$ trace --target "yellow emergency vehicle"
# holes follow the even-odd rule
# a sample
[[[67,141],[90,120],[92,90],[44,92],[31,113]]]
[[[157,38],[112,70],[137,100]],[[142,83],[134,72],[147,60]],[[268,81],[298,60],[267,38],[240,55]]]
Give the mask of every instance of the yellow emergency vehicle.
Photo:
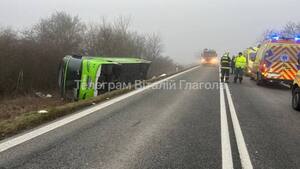
[[[292,107],[296,110],[300,110],[300,71],[299,69],[296,75],[295,79],[292,86]],[[300,68],[300,66],[299,68],[300,62],[298,58],[298,69]]]
[[[244,51],[244,56],[246,57],[247,61],[246,72],[244,73],[248,76],[250,76],[251,71],[253,68],[254,61],[253,61],[256,56],[257,52],[259,48],[257,47],[250,47]]]
[[[250,76],[256,80],[258,86],[266,83],[264,82],[282,82],[286,83],[291,84],[295,78],[297,71],[297,61],[300,54],[300,38],[285,38],[277,36],[273,36],[267,40],[262,43],[255,57],[254,57],[249,60],[253,61],[253,66],[249,70]]]

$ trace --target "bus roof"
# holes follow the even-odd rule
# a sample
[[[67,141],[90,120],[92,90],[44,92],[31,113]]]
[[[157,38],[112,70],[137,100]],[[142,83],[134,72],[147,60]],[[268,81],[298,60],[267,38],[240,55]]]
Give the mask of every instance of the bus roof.
[[[151,63],[151,61],[144,60],[144,59],[129,57],[111,57],[95,56],[70,56],[76,58],[83,59],[92,60],[101,64],[129,64],[146,63]]]

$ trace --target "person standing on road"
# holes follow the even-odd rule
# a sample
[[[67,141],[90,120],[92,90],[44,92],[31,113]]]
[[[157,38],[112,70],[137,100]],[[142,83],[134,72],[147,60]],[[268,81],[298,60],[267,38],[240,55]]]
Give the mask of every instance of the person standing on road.
[[[224,82],[224,78],[225,78],[225,82],[228,83],[229,79],[230,69],[230,64],[231,60],[229,56],[229,53],[228,52],[224,54],[221,58],[220,65],[221,63],[221,82]]]
[[[235,72],[234,83],[238,82],[237,81],[238,78],[239,80],[239,82],[242,83],[243,78],[244,70],[246,66],[246,58],[242,53],[241,51],[236,58],[235,61]]]
[[[236,58],[233,54],[231,61],[231,74],[234,74],[235,70],[235,60]]]

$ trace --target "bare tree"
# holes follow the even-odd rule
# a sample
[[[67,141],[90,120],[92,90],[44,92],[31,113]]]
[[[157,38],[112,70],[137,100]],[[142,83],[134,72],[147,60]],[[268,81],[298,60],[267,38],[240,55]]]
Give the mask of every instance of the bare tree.
[[[299,24],[297,24],[293,22],[288,22],[290,23],[287,23],[281,32],[282,35],[286,37],[293,37],[299,33]]]
[[[157,34],[153,33],[147,36],[146,47],[146,59],[153,60],[154,60],[158,57],[162,55],[161,54],[163,49],[163,47],[160,36]]]
[[[0,70],[1,74],[0,79],[0,94],[2,94],[6,91],[11,91],[16,88],[16,85],[18,73],[17,68],[18,70],[18,65],[22,63],[18,60],[18,57],[20,53],[17,51],[18,47],[18,43],[17,32],[14,31],[10,28],[1,28],[0,31]]]
[[[287,38],[293,38],[300,35],[300,23],[290,22],[288,22],[282,29],[278,30],[271,29],[264,32],[259,40],[260,43],[266,39],[271,38],[269,37],[276,34]]]
[[[160,36],[156,34],[152,34],[144,35],[130,29],[130,18],[126,17],[118,17],[114,22],[108,22],[103,17],[99,24],[86,24],[80,21],[79,16],[72,16],[64,12],[57,12],[47,18],[41,19],[38,23],[29,29],[18,32],[10,28],[4,28],[0,29],[0,94],[9,93],[21,87],[26,92],[33,90],[45,90],[54,89],[56,86],[58,66],[61,60],[66,54],[79,53],[86,55],[92,55],[118,57],[132,57],[143,58],[152,61],[151,67],[149,72],[149,76],[158,75],[164,73],[174,72],[176,65],[169,57],[162,57],[163,46]]]
[[[51,45],[59,50],[64,50],[62,51],[69,52],[76,51],[78,48],[80,43],[82,42],[85,31],[85,24],[82,23],[78,17],[78,16],[73,17],[68,14],[64,12],[58,12],[54,14],[49,18],[40,20],[40,23],[36,24],[33,29],[33,33],[35,36],[35,40],[36,40],[40,43],[44,44]]]
[[[56,83],[58,67],[61,60],[64,55],[76,52],[79,48],[79,44],[82,43],[82,37],[84,36],[85,26],[77,17],[73,17],[63,12],[58,12],[47,18],[42,20],[30,29],[24,31],[20,34],[14,33],[17,38],[17,42],[14,43],[18,45],[15,50],[19,54],[15,56],[15,60],[19,61],[18,68],[14,69],[11,66],[10,70],[11,72],[18,71],[17,78],[21,70],[24,83],[25,90],[29,91],[33,89],[52,89],[56,87]]]

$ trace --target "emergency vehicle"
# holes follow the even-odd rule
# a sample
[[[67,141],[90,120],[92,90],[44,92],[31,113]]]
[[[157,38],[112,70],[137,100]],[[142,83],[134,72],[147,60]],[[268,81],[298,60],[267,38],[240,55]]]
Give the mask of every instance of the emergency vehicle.
[[[258,50],[260,48],[256,47],[250,47],[244,51],[244,56],[246,57],[247,61],[246,71],[246,75],[249,76],[250,76],[251,70],[252,68],[253,70],[253,64],[254,62],[252,58],[255,58]]]
[[[214,66],[218,65],[218,60],[216,51],[211,49],[204,49],[201,55],[200,63],[203,65],[214,65]]]
[[[272,36],[271,38],[263,42],[255,57],[250,58],[251,61],[253,61],[253,66],[248,70],[251,77],[257,81],[257,85],[261,85],[267,82],[282,82],[292,84],[297,72],[297,61],[300,54],[300,38],[296,37],[297,38],[287,38],[276,36]]]
[[[292,87],[292,107],[296,110],[300,110],[300,71],[297,72],[299,73],[297,73],[294,81]],[[300,64],[299,62],[298,64]]]

